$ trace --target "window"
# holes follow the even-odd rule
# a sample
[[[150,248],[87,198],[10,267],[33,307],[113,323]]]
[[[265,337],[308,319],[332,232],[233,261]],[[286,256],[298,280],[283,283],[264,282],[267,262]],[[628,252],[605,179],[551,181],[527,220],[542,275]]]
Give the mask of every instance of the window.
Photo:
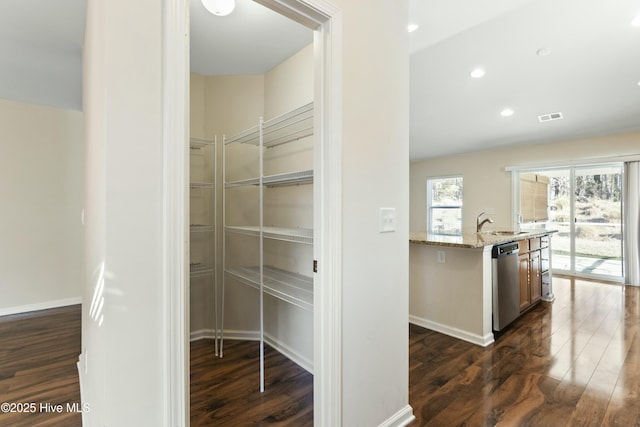
[[[454,177],[431,178],[427,180],[427,229],[429,233],[439,234],[456,235],[462,234],[462,209],[463,179],[461,175]]]

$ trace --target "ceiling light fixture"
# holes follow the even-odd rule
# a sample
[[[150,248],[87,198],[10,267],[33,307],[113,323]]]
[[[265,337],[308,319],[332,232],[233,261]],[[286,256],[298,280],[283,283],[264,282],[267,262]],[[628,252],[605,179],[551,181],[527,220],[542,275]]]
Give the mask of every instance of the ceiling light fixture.
[[[632,20],[631,25],[635,27],[640,27],[640,15],[638,15]]]
[[[218,16],[225,16],[230,14],[234,10],[235,6],[235,0],[201,0],[202,3],[207,10],[211,13]]]
[[[416,31],[419,27],[419,25],[417,24],[409,24],[408,27],[408,32],[410,33]]]
[[[485,71],[481,68],[477,68],[473,70],[472,70],[470,74],[471,77],[475,79],[482,78],[484,75],[485,77]]]
[[[508,117],[513,115],[515,111],[509,108],[504,108],[500,113],[501,116],[504,117]]]

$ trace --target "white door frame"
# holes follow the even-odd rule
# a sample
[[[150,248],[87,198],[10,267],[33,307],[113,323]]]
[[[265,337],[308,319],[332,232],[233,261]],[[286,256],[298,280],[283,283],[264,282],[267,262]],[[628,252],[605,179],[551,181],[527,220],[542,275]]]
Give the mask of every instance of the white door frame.
[[[319,267],[314,279],[314,425],[342,425],[342,128],[341,124],[342,18],[340,10],[326,0],[255,0],[260,3],[314,30],[315,91],[314,96],[316,140],[314,155],[314,255]],[[189,2],[185,0],[164,0],[163,89],[163,145],[164,149],[163,182],[163,267],[165,354],[165,418],[167,426],[189,426],[189,298],[187,284],[187,227],[189,108]]]
[[[162,276],[163,298],[163,312],[164,360],[164,413],[165,427],[189,426],[190,385],[189,376],[189,319],[188,262],[188,204],[188,148],[190,115],[189,102],[189,0],[164,0],[163,8],[164,36],[162,49],[163,167],[163,234],[162,238],[163,268]]]

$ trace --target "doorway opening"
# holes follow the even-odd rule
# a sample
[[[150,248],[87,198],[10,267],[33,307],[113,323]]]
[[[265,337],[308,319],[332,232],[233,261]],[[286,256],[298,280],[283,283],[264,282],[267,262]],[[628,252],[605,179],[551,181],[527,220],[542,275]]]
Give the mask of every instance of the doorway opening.
[[[339,170],[341,162],[341,136],[340,121],[341,113],[339,76],[340,58],[331,53],[340,49],[341,22],[338,9],[320,0],[256,0],[261,4],[295,21],[313,31],[313,71],[314,127],[317,131],[313,157],[314,185],[323,190],[314,191],[313,201],[314,219],[313,232],[314,280],[313,299],[313,395],[314,423],[320,425],[339,425],[341,410],[340,352],[341,348],[341,252],[341,184]],[[169,354],[177,356],[169,366],[172,383],[187,387],[185,392],[169,386],[168,402],[176,402],[172,407],[172,417],[184,420],[188,412],[189,374],[187,349],[189,337],[188,325],[189,301],[188,276],[185,281],[171,270],[170,275],[175,283],[184,283],[170,292],[184,300],[168,299],[169,311],[181,320],[172,326],[174,332],[168,342]],[[169,22],[167,55],[165,66],[167,82],[184,79],[184,85],[176,85],[175,90],[184,96],[186,102],[189,98],[189,75],[188,52],[178,41],[189,32],[189,11],[179,4],[178,21]],[[177,121],[167,130],[168,140],[180,140],[189,134],[188,104],[181,108],[176,104],[166,102],[166,116],[185,114],[183,123]],[[188,145],[185,139],[185,152],[169,159],[168,170],[182,168],[181,158],[188,162]],[[171,182],[177,200],[182,200],[187,210],[189,195],[180,184]],[[175,68],[171,59],[186,58],[186,69]],[[170,238],[177,248],[183,240],[177,230]],[[316,263],[326,268],[315,271]],[[188,232],[188,221],[181,220]],[[242,109],[237,105],[226,108]],[[177,347],[170,343],[180,343]]]

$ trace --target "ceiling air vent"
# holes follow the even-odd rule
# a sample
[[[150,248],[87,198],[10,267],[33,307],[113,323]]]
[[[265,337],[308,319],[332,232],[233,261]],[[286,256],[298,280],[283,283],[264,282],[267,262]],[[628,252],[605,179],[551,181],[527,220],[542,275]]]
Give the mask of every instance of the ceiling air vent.
[[[556,120],[562,119],[563,117],[561,112],[557,112],[555,113],[547,114],[538,116],[539,122],[542,122],[540,123]]]

